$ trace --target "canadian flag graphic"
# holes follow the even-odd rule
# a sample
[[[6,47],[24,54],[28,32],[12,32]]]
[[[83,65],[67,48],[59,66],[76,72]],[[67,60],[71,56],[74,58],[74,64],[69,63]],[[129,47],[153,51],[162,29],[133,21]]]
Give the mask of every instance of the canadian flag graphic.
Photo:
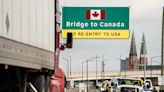
[[[86,19],[89,20],[104,20],[105,18],[105,10],[96,9],[92,9],[90,10],[86,10]]]

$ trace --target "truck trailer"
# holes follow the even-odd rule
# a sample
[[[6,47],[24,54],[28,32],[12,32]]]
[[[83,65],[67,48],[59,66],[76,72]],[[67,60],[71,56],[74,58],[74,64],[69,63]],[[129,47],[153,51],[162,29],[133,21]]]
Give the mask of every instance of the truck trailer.
[[[54,70],[60,69],[58,66],[59,60],[60,46],[59,42],[60,31],[56,31],[61,27],[58,27],[60,23],[60,15],[58,1],[56,0],[0,0],[0,92],[60,92],[60,87],[58,79],[58,73]],[[64,74],[59,77],[63,78]]]

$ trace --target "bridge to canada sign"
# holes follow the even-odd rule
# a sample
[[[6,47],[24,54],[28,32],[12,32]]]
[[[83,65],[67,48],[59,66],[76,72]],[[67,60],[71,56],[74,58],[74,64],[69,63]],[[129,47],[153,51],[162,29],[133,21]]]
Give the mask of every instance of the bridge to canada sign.
[[[83,39],[93,38],[97,39],[98,38],[104,38],[104,39],[108,38],[115,39],[124,38],[129,38],[129,33],[130,35],[129,28],[129,8],[127,7],[63,7],[62,10],[62,37],[65,38],[66,38],[66,34],[69,32],[73,33],[73,38],[85,38]]]

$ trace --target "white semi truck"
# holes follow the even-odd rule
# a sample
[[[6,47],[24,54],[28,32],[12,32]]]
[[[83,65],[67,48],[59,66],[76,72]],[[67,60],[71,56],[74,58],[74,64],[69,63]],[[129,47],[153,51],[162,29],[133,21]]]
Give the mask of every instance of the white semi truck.
[[[55,79],[55,70],[59,61],[60,44],[59,43],[59,34],[58,34],[60,30],[58,26],[59,22],[57,17],[60,17],[59,7],[55,8],[57,3],[56,0],[0,0],[0,92],[54,92],[54,90],[57,90],[57,86],[54,88],[50,86],[54,85],[58,83]]]

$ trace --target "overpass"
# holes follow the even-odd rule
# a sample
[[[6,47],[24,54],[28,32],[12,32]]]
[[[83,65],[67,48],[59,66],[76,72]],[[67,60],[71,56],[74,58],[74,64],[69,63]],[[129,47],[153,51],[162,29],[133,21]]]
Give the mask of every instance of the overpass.
[[[96,73],[97,72],[90,72],[88,74],[88,79],[87,77],[87,73],[71,73],[71,77],[70,75],[66,75],[67,79],[67,81],[72,81],[70,80],[74,81],[77,81],[88,80],[86,79],[94,81],[96,80],[96,76],[97,75],[97,79],[99,80],[106,79],[111,79],[113,77],[137,77],[144,78],[144,71],[130,71],[124,72],[126,71],[122,72],[118,72],[118,71],[116,72],[107,72],[101,73],[103,72],[99,72],[98,71],[96,75]],[[159,70],[152,70],[154,71],[147,70],[146,72],[146,76],[147,78],[155,80],[155,82],[158,82],[158,76],[162,75],[161,74],[161,71]]]

